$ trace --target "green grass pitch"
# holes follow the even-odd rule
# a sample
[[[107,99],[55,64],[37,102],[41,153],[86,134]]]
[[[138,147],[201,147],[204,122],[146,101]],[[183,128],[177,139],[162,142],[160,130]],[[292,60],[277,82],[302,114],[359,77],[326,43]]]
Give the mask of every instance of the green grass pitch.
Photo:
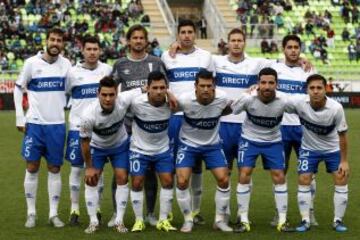
[[[253,223],[251,232],[243,234],[225,233],[214,231],[212,227],[214,212],[214,197],[215,183],[209,172],[204,173],[204,190],[202,204],[202,212],[207,222],[205,226],[195,227],[191,234],[158,232],[155,228],[149,227],[142,233],[130,233],[122,235],[106,227],[105,224],[112,214],[112,209],[110,189],[111,175],[110,166],[106,166],[105,190],[102,208],[104,222],[99,232],[94,235],[89,236],[82,232],[88,224],[88,219],[84,205],[83,187],[81,197],[81,227],[66,227],[62,229],[54,229],[47,224],[48,213],[47,176],[44,162],[42,164],[39,182],[37,205],[38,220],[35,229],[25,229],[26,207],[24,195],[23,184],[25,169],[25,164],[20,155],[22,134],[16,131],[15,124],[15,112],[11,111],[0,112],[0,224],[0,240],[15,239],[148,239],[253,239],[259,240],[268,239],[360,239],[360,192],[359,188],[360,172],[359,154],[360,132],[360,110],[345,110],[349,127],[348,137],[349,147],[349,159],[351,170],[349,202],[344,221],[349,228],[349,232],[342,234],[334,232],[331,227],[333,215],[333,186],[331,176],[325,173],[324,165],[320,168],[317,177],[317,193],[315,203],[316,216],[320,226],[312,228],[311,232],[303,233],[279,233],[274,229],[270,227],[269,223],[274,213],[274,203],[270,178],[269,174],[263,170],[259,163],[254,173],[254,188],[252,193],[250,211],[250,218]],[[289,193],[289,210],[288,215],[292,225],[298,224],[300,220],[296,199],[297,182],[295,168],[297,162],[293,159],[288,177]],[[68,184],[69,164],[65,163],[62,172],[63,190],[59,210],[60,219],[68,220],[70,206]],[[183,221],[174,197],[173,211],[175,216],[174,225],[180,227]],[[126,226],[131,227],[135,219],[129,203],[125,219]],[[232,219],[235,220],[236,206],[235,190],[232,190]],[[236,187],[237,175],[235,172],[232,177],[232,189]]]

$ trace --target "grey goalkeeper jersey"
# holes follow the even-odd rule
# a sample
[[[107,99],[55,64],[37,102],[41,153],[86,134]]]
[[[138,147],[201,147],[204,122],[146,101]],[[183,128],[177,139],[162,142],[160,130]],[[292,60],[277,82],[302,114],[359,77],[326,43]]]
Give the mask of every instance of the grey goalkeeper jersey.
[[[147,79],[150,72],[155,71],[161,71],[166,77],[164,66],[160,58],[148,54],[142,59],[136,60],[129,57],[123,57],[116,61],[113,67],[112,75],[117,82],[121,85],[121,91],[126,91],[135,88],[141,87],[147,84]]]

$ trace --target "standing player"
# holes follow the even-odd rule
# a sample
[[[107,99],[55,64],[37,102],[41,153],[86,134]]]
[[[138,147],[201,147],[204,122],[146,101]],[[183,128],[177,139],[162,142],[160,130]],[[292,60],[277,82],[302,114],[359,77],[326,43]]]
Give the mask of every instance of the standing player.
[[[153,164],[156,171],[158,173],[161,184],[160,197],[160,208],[159,221],[157,224],[157,229],[165,231],[172,231],[177,230],[171,224],[167,218],[172,209],[173,191],[173,180],[174,164],[172,155],[169,148],[168,127],[171,111],[166,101],[167,83],[164,74],[159,71],[154,71],[149,74],[147,85],[147,93],[135,98],[131,103],[131,111],[134,115],[134,122],[132,125],[132,132],[129,157],[130,167],[130,173],[132,180],[131,200],[136,219],[136,221],[132,229],[133,232],[141,232],[146,228],[143,219],[143,186],[145,178],[145,174],[149,164]]]
[[[333,227],[336,232],[345,232],[347,229],[342,220],[344,216],[348,200],[348,188],[349,166],[347,159],[347,136],[346,132],[348,128],[345,118],[343,107],[338,102],[326,97],[326,80],[322,75],[315,74],[308,77],[306,82],[308,95],[301,99],[294,100],[292,108],[299,116],[304,132],[298,162],[298,180],[299,184],[298,189],[298,199],[299,209],[302,217],[302,221],[300,226],[295,229],[300,232],[308,231],[310,227],[311,183],[313,174],[317,172],[319,162],[324,160],[326,166],[327,172],[332,174],[335,186],[334,193],[334,214]]]
[[[164,66],[160,58],[148,54],[146,51],[148,43],[148,31],[141,25],[133,25],[128,31],[126,35],[127,42],[129,49],[129,55],[126,57],[120,58],[115,64],[113,68],[113,73],[114,79],[121,85],[121,91],[127,91],[134,88],[145,86],[147,82],[147,78],[150,72],[157,71],[165,72]],[[157,222],[154,213],[157,191],[157,181],[155,171],[151,165],[146,172],[145,190],[147,206],[147,217],[146,219],[150,225],[155,226]],[[131,126],[132,118],[130,114],[127,114],[126,123],[127,131],[131,134]],[[115,213],[107,225],[110,227],[114,226]],[[113,180],[113,197],[116,187],[115,183]],[[114,206],[115,208],[115,203],[113,200]]]
[[[295,35],[288,35],[283,38],[282,42],[284,57],[285,55],[285,62],[273,62],[272,67],[278,72],[278,90],[287,94],[289,98],[293,96],[306,94],[306,86],[305,86],[307,77],[314,73],[313,69],[309,71],[304,71],[300,64],[301,42],[300,38]],[[286,174],[289,166],[289,162],[292,149],[293,149],[298,157],[299,153],[299,149],[301,144],[302,130],[298,116],[294,114],[285,113],[281,124],[282,140],[283,138],[285,157],[285,174]],[[311,212],[311,216],[310,220],[311,224],[317,226],[318,224],[315,218],[313,206],[316,188],[315,177],[311,184],[311,190],[312,196],[310,212]],[[270,225],[276,226],[278,216],[276,215]]]
[[[48,31],[46,38],[46,50],[26,60],[23,68],[16,83],[16,87],[14,91],[14,96],[16,111],[16,125],[18,130],[25,133],[22,148],[22,155],[26,162],[26,171],[24,185],[27,207],[27,220],[24,227],[31,228],[36,226],[36,198],[38,183],[38,173],[40,165],[40,160],[42,156],[47,160],[48,174],[48,189],[50,210],[49,213],[49,222],[56,227],[63,227],[64,223],[58,218],[58,207],[61,190],[61,182],[60,169],[63,162],[63,153],[66,133],[64,108],[66,104],[65,90],[66,86],[65,78],[71,66],[69,61],[60,55],[64,45],[63,37],[64,33],[61,29],[55,28]],[[27,89],[29,103],[29,107],[25,119],[22,107],[23,89]]]
[[[108,65],[99,61],[101,50],[99,39],[96,37],[88,35],[84,37],[82,44],[83,45],[82,52],[84,60],[70,69],[68,76],[68,91],[71,95],[72,101],[72,107],[69,116],[69,121],[70,125],[67,140],[67,145],[65,158],[71,163],[71,169],[69,179],[71,204],[70,225],[75,225],[79,224],[78,219],[80,215],[79,208],[79,195],[81,179],[81,174],[84,164],[81,152],[79,133],[81,117],[83,110],[98,96],[96,96],[100,79],[111,74],[111,67]],[[102,192],[103,188],[102,177],[99,182],[99,191]],[[98,212],[98,217],[100,217],[100,212]]]
[[[109,159],[113,167],[116,178],[117,187],[115,196],[117,207],[117,212],[115,222],[116,230],[122,233],[127,232],[127,228],[123,225],[123,217],[125,212],[129,191],[127,183],[128,157],[128,137],[124,125],[124,117],[132,99],[141,93],[139,89],[135,89],[126,94],[121,94],[117,101],[117,83],[110,77],[104,77],[100,82],[98,90],[98,101],[95,101],[84,110],[81,119],[80,129],[81,147],[84,160],[86,164],[85,177],[85,197],[88,213],[90,217],[90,223],[85,232],[90,234],[96,232],[99,227],[99,222],[96,213],[99,199],[98,188],[98,181],[102,172],[104,165]]]
[[[288,199],[287,186],[284,171],[285,166],[280,128],[281,119],[286,108],[286,103],[285,98],[281,98],[276,95],[277,79],[277,74],[275,70],[271,68],[263,68],[259,74],[258,85],[259,89],[256,96],[244,95],[234,102],[232,105],[235,115],[245,110],[246,116],[242,128],[241,139],[239,143],[238,161],[239,175],[239,182],[237,188],[238,218],[240,218],[240,222],[233,231],[238,232],[246,232],[250,231],[250,223],[248,215],[251,191],[250,190],[250,182],[252,173],[255,166],[257,157],[261,154],[263,161],[264,169],[270,169],[270,173],[273,181],[275,200],[278,212],[279,218],[277,226],[278,231],[284,232],[291,231],[286,223]]]
[[[178,98],[180,110],[184,111],[184,120],[181,126],[179,135],[180,143],[178,149],[176,160],[176,168],[177,184],[176,193],[177,199],[180,209],[184,216],[184,223],[181,229],[182,232],[191,232],[193,227],[194,219],[192,211],[190,192],[188,187],[192,169],[199,160],[204,160],[207,168],[211,170],[217,182],[217,188],[215,196],[216,213],[215,217],[214,228],[219,229],[225,232],[232,232],[232,228],[228,226],[225,220],[225,212],[230,200],[230,192],[228,170],[226,159],[222,150],[219,134],[219,121],[221,116],[227,107],[228,101],[225,97],[225,93],[215,90],[215,81],[212,72],[205,70],[200,70],[196,77],[195,84],[195,91],[184,93]]]
[[[193,85],[195,81],[195,78],[200,69],[204,69],[211,70],[211,55],[210,53],[195,46],[196,26],[191,20],[184,20],[179,23],[177,30],[178,35],[177,36],[180,43],[180,48],[177,52],[175,58],[171,57],[169,51],[167,51],[161,56],[166,68],[169,82],[170,91],[177,97],[184,93],[193,91]],[[205,222],[200,213],[200,209],[202,190],[201,162],[198,163],[194,169],[191,179],[192,207],[195,223],[204,224]],[[178,136],[183,116],[182,112],[172,116],[170,120],[169,132],[170,142],[173,148],[174,154],[176,154],[178,147]]]

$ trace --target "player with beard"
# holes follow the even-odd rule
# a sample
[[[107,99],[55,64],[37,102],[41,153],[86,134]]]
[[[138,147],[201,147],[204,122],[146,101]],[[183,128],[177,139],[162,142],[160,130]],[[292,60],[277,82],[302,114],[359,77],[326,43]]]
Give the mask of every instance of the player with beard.
[[[22,148],[22,155],[26,163],[26,170],[24,182],[24,186],[27,205],[27,220],[25,224],[25,228],[33,228],[36,224],[36,197],[38,185],[38,179],[41,157],[45,158],[47,162],[48,174],[48,190],[50,210],[49,213],[49,221],[55,228],[63,227],[64,223],[58,218],[58,208],[61,191],[61,182],[60,169],[63,162],[63,153],[66,133],[64,108],[66,104],[66,97],[65,93],[66,85],[66,76],[71,66],[70,61],[62,56],[60,54],[64,47],[63,32],[61,29],[55,28],[48,31],[46,38],[46,52],[40,52],[36,55],[27,59],[16,83],[14,94],[16,113],[16,125],[18,130],[24,133],[24,138]],[[29,107],[25,118],[22,106],[23,92],[24,88],[28,92]]]
[[[128,56],[119,59],[115,64],[113,68],[112,74],[114,78],[120,86],[121,91],[128,91],[128,90],[144,86],[147,84],[147,79],[150,72],[155,71],[160,71],[165,74],[164,67],[162,61],[157,57],[148,54],[146,51],[148,43],[148,33],[144,27],[140,25],[133,25],[128,31],[126,35],[127,43],[129,50]],[[146,219],[151,226],[156,226],[157,221],[154,212],[158,188],[155,170],[151,164],[145,174],[145,190],[147,210],[147,215]],[[131,126],[132,118],[131,114],[127,114],[127,118],[125,120],[125,125],[129,134],[131,134]],[[114,221],[116,216],[115,213],[107,225],[110,227],[114,226]],[[116,187],[115,183],[113,180],[113,197]],[[113,201],[114,209],[115,207],[115,201]]]

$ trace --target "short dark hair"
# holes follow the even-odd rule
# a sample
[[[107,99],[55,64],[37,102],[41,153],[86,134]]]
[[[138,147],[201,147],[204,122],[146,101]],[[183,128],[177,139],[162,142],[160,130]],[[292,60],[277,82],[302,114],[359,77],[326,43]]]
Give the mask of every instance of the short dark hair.
[[[164,80],[167,86],[168,84],[164,74],[160,71],[153,71],[149,73],[148,78],[147,85],[150,86],[153,81],[157,81]]]
[[[233,28],[228,34],[228,35],[227,37],[229,42],[231,35],[236,34],[241,34],[243,37],[244,41],[246,41],[246,34],[241,29],[237,28]]]
[[[148,38],[148,33],[145,27],[139,24],[134,24],[136,25],[131,26],[128,30],[126,34],[126,39],[129,41],[131,38],[132,34],[136,31],[142,31],[144,34],[145,39],[147,42]]]
[[[261,77],[261,76],[266,75],[271,75],[275,77],[275,81],[277,82],[278,78],[277,73],[273,68],[267,67],[262,69],[261,70],[258,75],[258,81],[260,81]]]
[[[46,41],[47,39],[48,41],[50,34],[55,34],[60,35],[63,39],[64,37],[65,32],[60,28],[56,27],[54,27],[47,31],[46,37]]]
[[[102,87],[116,88],[115,89],[117,90],[118,85],[116,81],[114,80],[112,76],[106,76],[102,78],[99,83],[98,92],[100,92]]]
[[[199,72],[196,74],[195,83],[197,85],[199,81],[200,78],[205,79],[211,79],[215,84],[215,79],[213,75],[213,72],[209,71],[205,69],[201,68]]]
[[[177,32],[180,33],[180,31],[181,27],[188,26],[194,27],[193,28],[194,32],[196,32],[196,26],[194,22],[192,20],[188,19],[182,19],[184,20],[180,20],[180,21],[177,28]]]
[[[285,48],[285,47],[288,42],[288,41],[292,40],[298,42],[298,43],[301,48],[301,39],[296,35],[287,35],[283,38],[282,43],[282,47]]]
[[[98,44],[99,47],[101,47],[100,41],[98,37],[97,36],[86,34],[88,35],[85,35],[82,39],[82,45],[84,48],[86,43],[91,43]]]
[[[327,84],[327,81],[325,77],[319,74],[313,74],[309,76],[306,81],[306,86],[308,86],[312,81],[321,80],[324,86],[328,85]]]

